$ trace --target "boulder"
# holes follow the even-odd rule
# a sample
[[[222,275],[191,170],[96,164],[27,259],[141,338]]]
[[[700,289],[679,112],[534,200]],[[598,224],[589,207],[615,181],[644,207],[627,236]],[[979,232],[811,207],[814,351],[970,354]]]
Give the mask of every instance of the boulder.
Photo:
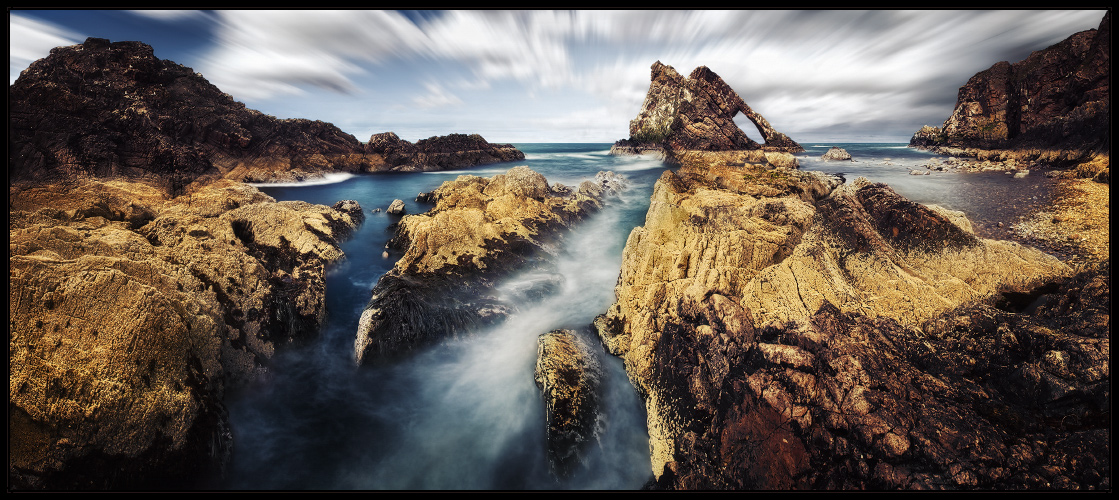
[[[399,199],[395,199],[388,207],[385,212],[392,215],[403,215],[405,212],[405,206],[403,201]]]
[[[547,429],[549,462],[553,473],[560,477],[567,477],[578,464],[581,452],[595,436],[603,372],[594,346],[574,330],[556,330],[542,335],[538,339],[538,351],[534,379],[544,398]]]
[[[852,160],[851,155],[845,150],[839,147],[833,146],[828,151],[823,154],[821,158],[824,160],[832,161],[847,160]]]

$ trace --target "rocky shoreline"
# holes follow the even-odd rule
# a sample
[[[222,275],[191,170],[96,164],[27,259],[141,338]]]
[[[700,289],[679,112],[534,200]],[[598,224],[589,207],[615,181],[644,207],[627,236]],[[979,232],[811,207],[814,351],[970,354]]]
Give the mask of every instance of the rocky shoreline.
[[[398,357],[419,347],[463,334],[478,326],[492,324],[505,318],[510,306],[499,300],[494,289],[497,280],[530,266],[547,266],[548,254],[563,231],[600,208],[606,197],[624,186],[624,179],[610,172],[601,172],[592,180],[585,180],[576,188],[549,183],[542,175],[523,165],[491,178],[460,176],[454,181],[447,181],[432,193],[420,196],[436,205],[426,213],[404,216],[397,225],[390,247],[402,254],[392,269],[377,281],[368,305],[361,315],[354,345],[354,359],[358,365]]]
[[[249,186],[221,180],[186,196],[171,197],[149,185],[128,181],[110,180],[10,189],[10,305],[9,481],[15,489],[189,489],[199,478],[223,469],[232,445],[223,397],[228,388],[267,376],[269,361],[279,347],[316,336],[325,312],[323,279],[326,267],[344,257],[336,246],[364,220],[357,202],[340,202],[333,207],[296,202],[278,202]]]
[[[435,170],[522,159],[525,155],[508,144],[490,144],[478,135],[452,134],[411,143],[381,134],[368,146],[328,123],[308,120],[281,120],[244,107],[187,67],[156,58],[148,44],[91,38],[79,45],[57,48],[24,71],[9,91],[9,170],[10,294],[9,489],[29,490],[190,489],[223,471],[234,443],[223,398],[228,391],[269,376],[269,361],[278,349],[318,336],[325,312],[325,271],[344,256],[338,246],[364,221],[363,208],[349,199],[329,206],[275,200],[243,182],[304,181],[327,173]]]
[[[613,304],[592,326],[608,352],[619,357],[646,407],[653,489],[1023,489],[1110,490],[1110,364],[1109,155],[1099,127],[1106,119],[1109,13],[1098,30],[1077,35],[1021,65],[999,63],[961,88],[958,108],[943,127],[918,130],[911,144],[963,157],[926,168],[1060,176],[1051,204],[1012,226],[1015,234],[1039,247],[980,237],[963,213],[910,202],[885,185],[801,171],[792,153],[803,149],[750,108],[720,77],[701,65],[686,78],[659,61],[652,66],[649,94],[614,154],[657,154],[678,167],[656,181],[644,225],[633,229],[625,246]],[[223,398],[232,388],[267,377],[275,351],[316,336],[325,314],[325,271],[344,256],[338,246],[363,222],[363,208],[351,199],[330,206],[276,201],[243,181],[301,180],[329,172],[426,171],[521,159],[515,148],[461,133],[409,143],[392,133],[376,134],[365,145],[326,122],[276,119],[243,107],[188,68],[157,58],[145,44],[91,38],[32,64],[10,89],[9,173],[10,303],[9,482],[12,489],[182,489],[224,469],[234,443]],[[551,183],[522,165],[490,178],[463,175],[422,196],[435,206],[424,214],[401,215],[390,249],[401,257],[374,287],[353,344],[356,364],[380,363],[505,317],[509,306],[494,295],[495,280],[532,265],[547,270],[549,252],[565,230],[599,208],[625,180],[607,171],[574,187]],[[563,330],[541,336],[535,378],[544,396],[552,471],[561,477],[593,438],[599,366],[580,334]],[[765,144],[751,141],[732,121],[741,112],[758,128]],[[1013,111],[1026,95],[1049,104],[1037,115]]]

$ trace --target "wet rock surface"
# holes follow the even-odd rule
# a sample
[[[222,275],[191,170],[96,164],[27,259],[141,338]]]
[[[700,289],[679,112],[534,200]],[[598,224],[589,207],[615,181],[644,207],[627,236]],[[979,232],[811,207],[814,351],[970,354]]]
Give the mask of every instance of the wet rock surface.
[[[952,313],[1063,281],[1073,271],[1055,258],[1016,243],[978,238],[963,214],[912,203],[885,186],[858,179],[848,185],[827,176],[766,165],[699,162],[664,174],[655,187],[645,226],[635,229],[627,242],[614,305],[594,322],[607,350],[622,357],[631,381],[646,400],[653,472],[662,488],[830,489],[1027,488],[1042,484],[1023,467],[1005,465],[1006,452],[994,441],[1036,444],[1035,431],[1009,428],[976,402],[995,399],[991,404],[1020,404],[1014,389],[983,384],[999,378],[986,364],[976,372],[980,352],[959,353],[960,339],[931,338],[930,327],[939,318],[980,318],[980,313]],[[1089,467],[1075,470],[1063,487],[1103,487],[1087,469],[1107,468],[1105,430],[1057,432]],[[1067,349],[1090,352],[1092,406],[1109,398],[1102,385],[1099,336]],[[1045,353],[1005,360],[1002,370],[1014,372]],[[1045,468],[1045,453],[1034,449],[1023,461]],[[1026,329],[1015,336],[1051,340],[1043,329]],[[1038,412],[1037,401],[1016,406],[1014,412]],[[1012,332],[1027,322],[1003,318]],[[1069,412],[1100,413],[1082,404]],[[1056,364],[1065,357],[1049,354]],[[1094,315],[1095,324],[1110,321]]]
[[[541,335],[538,339],[538,352],[534,379],[543,396],[547,423],[548,449],[549,460],[553,473],[561,477],[567,477],[578,464],[581,451],[595,436],[603,373],[596,347],[574,330],[558,330]]]
[[[671,159],[674,152],[694,150],[699,151],[755,150],[794,152],[804,151],[801,146],[773,128],[762,116],[751,109],[739,95],[716,74],[705,66],[696,67],[688,77],[683,77],[672,68],[657,61],[651,68],[651,83],[646,97],[638,116],[630,122],[630,137],[617,143],[612,150],[615,154],[638,154],[659,149]],[[732,120],[740,112],[756,126],[765,143],[760,145],[748,137]]]
[[[577,189],[555,191],[542,175],[522,165],[490,178],[465,175],[445,183],[424,198],[436,204],[427,213],[403,216],[389,245],[403,254],[391,270],[378,281],[369,304],[361,316],[355,344],[355,360],[359,365],[380,357],[393,357],[424,345],[461,334],[476,326],[488,324],[505,318],[508,306],[499,301],[494,287],[497,279],[532,265],[545,265],[550,248],[564,230],[601,207],[610,191],[621,184],[615,174],[607,174],[583,181]]]
[[[9,484],[16,489],[172,489],[193,487],[198,479],[221,471],[233,445],[223,400],[226,389],[267,376],[269,360],[279,346],[316,335],[325,313],[323,274],[327,265],[343,257],[337,246],[362,220],[356,202],[340,202],[335,208],[298,202],[278,202],[246,185],[220,181],[190,195],[168,199],[159,187],[124,181],[84,181],[71,185],[49,185],[10,190],[10,301]]]

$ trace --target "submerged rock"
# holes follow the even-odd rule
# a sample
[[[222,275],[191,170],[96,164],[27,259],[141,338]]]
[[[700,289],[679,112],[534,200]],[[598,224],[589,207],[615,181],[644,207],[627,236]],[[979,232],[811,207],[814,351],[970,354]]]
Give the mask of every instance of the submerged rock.
[[[573,330],[556,330],[538,337],[538,351],[534,379],[544,398],[547,427],[549,461],[553,473],[561,477],[567,477],[579,462],[582,450],[595,435],[603,372],[594,346]]]
[[[606,189],[618,186],[618,179],[613,174],[582,182],[573,195],[561,195],[553,191],[543,176],[522,165],[490,179],[466,175],[445,183],[430,195],[436,206],[426,213],[403,216],[391,244],[404,252],[393,268],[378,281],[368,305],[362,314],[355,341],[355,360],[360,365],[373,358],[398,355],[420,346],[464,333],[475,327],[503,319],[509,306],[501,301],[499,291],[494,288],[496,280],[543,261],[563,231],[602,206]]]
[[[187,196],[169,200],[157,187],[124,181],[85,181],[73,184],[13,189],[10,200],[10,306],[9,481],[17,489],[141,489],[192,488],[200,478],[219,472],[229,458],[232,441],[223,399],[226,390],[266,375],[268,363],[278,347],[316,334],[325,314],[324,267],[344,257],[337,246],[360,222],[361,208],[354,202],[340,202],[335,208],[298,202],[278,202],[249,186],[222,181]]]
[[[826,152],[822,155],[822,159],[831,161],[852,160],[851,155],[845,150],[839,147],[833,146]]]

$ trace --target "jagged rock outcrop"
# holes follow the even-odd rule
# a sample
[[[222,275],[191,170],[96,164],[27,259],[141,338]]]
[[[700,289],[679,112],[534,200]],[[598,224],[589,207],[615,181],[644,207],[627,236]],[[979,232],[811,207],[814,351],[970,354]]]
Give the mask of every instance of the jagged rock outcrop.
[[[658,484],[665,488],[938,490],[949,489],[1003,490],[1007,489],[1110,490],[1109,271],[1109,267],[1047,284],[1035,310],[1024,309],[1038,294],[958,307],[931,318],[915,329],[889,318],[842,312],[827,302],[809,318],[766,328],[726,323],[712,304],[681,303],[682,323],[668,323],[655,355],[672,390],[674,418],[687,423]]]
[[[9,178],[22,181],[54,181],[85,177],[124,177],[161,185],[176,196],[192,183],[202,184],[221,177],[248,182],[291,181],[318,176],[325,172],[374,172],[383,170],[456,168],[523,158],[523,154],[510,145],[490,144],[479,136],[455,134],[428,139],[391,152],[375,141],[368,146],[329,123],[302,119],[279,119],[247,108],[188,67],[156,58],[151,46],[136,41],[115,42],[91,37],[82,44],[52,49],[50,56],[32,63],[9,89]]]
[[[422,171],[443,170],[495,163],[523,160],[525,154],[509,144],[490,144],[478,134],[453,134],[420,140],[415,144],[401,139],[391,132],[372,135],[367,145],[368,152],[384,156],[384,165],[377,168],[378,171]]]
[[[707,151],[756,150],[791,152],[804,151],[801,146],[773,128],[763,117],[755,112],[716,74],[705,66],[697,67],[686,79],[672,68],[657,61],[651,66],[651,84],[645,100],[637,117],[630,122],[630,137],[618,142],[611,151],[619,154],[650,151],[658,149],[671,159],[673,153],[691,150]],[[739,113],[745,115],[757,128],[765,144],[759,144],[750,139],[732,120]]]
[[[1110,10],[1104,17],[1098,29],[1080,32],[1048,48],[1034,52],[1026,59],[1017,63],[1000,62],[972,77],[959,91],[956,108],[940,128],[926,126],[913,135],[909,146],[936,149],[947,154],[973,156],[998,154],[1059,165],[1081,161],[1096,153],[1108,153],[1110,146]]]
[[[361,317],[355,342],[355,360],[359,365],[380,357],[392,357],[418,347],[463,333],[478,325],[486,324],[504,318],[509,306],[500,301],[494,289],[495,280],[543,259],[562,230],[601,207],[608,187],[616,184],[611,174],[584,181],[575,191],[556,192],[542,175],[522,165],[490,179],[466,175],[446,182],[425,198],[436,203],[427,213],[403,216],[389,245],[404,252],[392,269],[382,277],[374,287],[372,297]]]
[[[1014,243],[976,238],[962,214],[912,203],[885,186],[861,180],[840,186],[841,179],[762,164],[731,165],[699,162],[664,174],[655,186],[645,226],[634,229],[627,242],[614,305],[595,322],[608,351],[623,357],[629,377],[646,401],[654,475],[663,478],[701,458],[729,454],[729,447],[740,447],[756,468],[715,474],[709,483],[667,481],[677,487],[750,487],[761,488],[814,487],[790,471],[790,482],[754,482],[753,476],[778,477],[765,467],[783,470],[790,463],[800,464],[814,453],[813,434],[803,434],[788,420],[803,413],[783,399],[766,399],[769,409],[739,409],[735,417],[767,425],[772,433],[734,436],[723,397],[741,398],[753,391],[768,398],[765,379],[751,380],[756,358],[767,353],[756,331],[809,319],[824,307],[871,322],[890,321],[902,328],[916,327],[954,307],[1008,290],[1026,290],[1044,280],[1069,274],[1069,268],[1049,255]],[[705,428],[729,440],[722,449],[694,448]],[[752,455],[750,439],[775,439],[778,455]],[[811,380],[818,388],[837,372],[821,368],[804,377],[790,373],[791,381]],[[815,365],[797,351],[784,350],[787,363]]]
[[[845,150],[836,146],[834,146],[822,155],[822,159],[831,161],[852,160],[851,155]]]
[[[596,426],[603,373],[596,348],[574,330],[557,330],[541,335],[538,339],[538,351],[534,379],[544,398],[547,432],[549,462],[553,473],[560,477],[568,476],[578,463],[581,452],[594,437]]]
[[[189,195],[169,199],[159,188],[136,182],[87,180],[10,190],[9,485],[18,489],[175,489],[195,486],[194,481],[220,470],[229,457],[232,440],[223,401],[226,389],[266,374],[269,360],[278,346],[316,334],[325,314],[324,266],[343,257],[337,245],[361,222],[362,210],[354,201],[340,202],[335,207],[276,201],[247,185],[220,181]]]

